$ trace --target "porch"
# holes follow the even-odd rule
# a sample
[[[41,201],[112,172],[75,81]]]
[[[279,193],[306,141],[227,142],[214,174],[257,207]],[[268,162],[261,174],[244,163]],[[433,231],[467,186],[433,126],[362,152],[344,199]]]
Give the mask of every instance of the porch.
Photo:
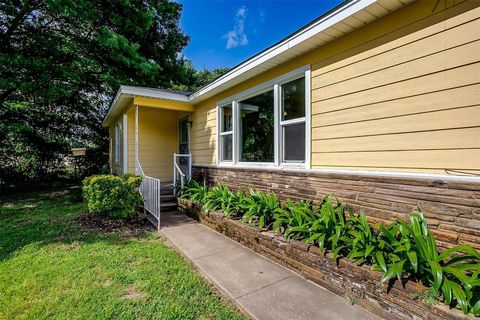
[[[191,172],[190,139],[190,115],[192,106],[166,100],[141,97],[133,97],[130,106],[123,114],[123,142],[125,140],[123,160],[123,173],[133,173],[144,176],[140,191],[144,199],[144,208],[148,219],[160,229],[160,212],[167,212],[176,210],[177,204],[174,189],[177,182],[181,184],[190,177]]]

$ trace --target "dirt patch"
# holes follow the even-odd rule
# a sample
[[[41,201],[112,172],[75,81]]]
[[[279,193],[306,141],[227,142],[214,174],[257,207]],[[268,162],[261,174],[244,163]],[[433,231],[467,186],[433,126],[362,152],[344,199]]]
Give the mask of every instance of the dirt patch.
[[[129,287],[127,291],[122,297],[123,299],[130,300],[134,300],[145,299],[149,296],[146,293],[142,292],[136,288],[134,287]]]
[[[100,214],[87,214],[77,219],[72,221],[72,223],[78,225],[83,228],[93,230],[102,234],[115,234],[124,237],[135,237],[144,235],[147,232],[154,231],[155,229],[146,219],[142,219],[138,217],[126,219],[116,219]]]
[[[108,287],[112,285],[112,281],[108,279],[106,279],[102,281],[101,284],[102,287]]]

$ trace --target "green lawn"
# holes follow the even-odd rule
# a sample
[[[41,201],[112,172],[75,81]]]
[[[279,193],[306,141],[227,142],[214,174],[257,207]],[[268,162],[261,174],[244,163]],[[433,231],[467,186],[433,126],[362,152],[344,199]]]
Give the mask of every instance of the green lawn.
[[[177,252],[165,245],[159,235],[141,223],[133,221],[129,224],[85,215],[86,209],[82,202],[78,188],[68,188],[54,192],[32,193],[0,199],[0,319],[202,319],[244,319],[242,315],[229,301],[223,300]]]

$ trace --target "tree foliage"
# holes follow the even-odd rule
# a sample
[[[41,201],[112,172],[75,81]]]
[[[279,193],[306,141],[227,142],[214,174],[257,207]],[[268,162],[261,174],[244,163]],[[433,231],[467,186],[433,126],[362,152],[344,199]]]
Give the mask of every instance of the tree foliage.
[[[216,79],[230,70],[229,68],[215,68],[211,70],[204,68],[200,70],[196,70],[192,63],[188,60],[184,60],[182,71],[182,84],[173,84],[172,89],[189,92],[193,92],[197,90]]]
[[[100,126],[109,104],[119,85],[133,85],[168,88],[185,86],[189,89],[194,88],[199,78],[208,78],[209,74],[196,76],[196,72],[180,53],[190,39],[178,28],[182,5],[167,0],[7,0],[0,3],[0,183],[15,180],[31,180],[55,176],[63,165],[70,148],[76,146],[88,147],[91,170],[98,170],[98,165],[106,163],[108,148],[107,131]]]

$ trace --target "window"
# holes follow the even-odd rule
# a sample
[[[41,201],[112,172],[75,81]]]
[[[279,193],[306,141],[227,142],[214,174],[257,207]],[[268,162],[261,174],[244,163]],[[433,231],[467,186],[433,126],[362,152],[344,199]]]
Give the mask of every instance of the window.
[[[218,122],[218,162],[238,164],[280,165],[287,165],[310,164],[306,160],[309,146],[306,142],[309,137],[309,94],[309,84],[306,80],[310,76],[309,66],[304,67],[240,93],[221,102],[217,108]]]
[[[118,163],[120,162],[120,123],[118,122],[115,126],[115,138],[114,136],[115,142],[115,148],[114,152],[115,158],[115,162]]]
[[[221,161],[225,161],[230,162],[233,160],[233,119],[232,106],[231,104],[220,108],[220,117],[221,121],[220,125],[221,149],[220,153]]]
[[[305,162],[305,77],[303,77],[286,83],[280,86],[281,98],[281,120],[280,124],[282,135],[282,162]]]
[[[178,125],[179,133],[179,148],[178,152],[181,154],[188,154],[189,152],[189,136],[188,129],[189,121],[188,117],[179,120],[179,127]],[[185,160],[185,157],[180,157],[181,161]]]
[[[241,162],[274,162],[274,95],[273,90],[271,90],[239,102],[240,116],[240,151],[239,158]]]

